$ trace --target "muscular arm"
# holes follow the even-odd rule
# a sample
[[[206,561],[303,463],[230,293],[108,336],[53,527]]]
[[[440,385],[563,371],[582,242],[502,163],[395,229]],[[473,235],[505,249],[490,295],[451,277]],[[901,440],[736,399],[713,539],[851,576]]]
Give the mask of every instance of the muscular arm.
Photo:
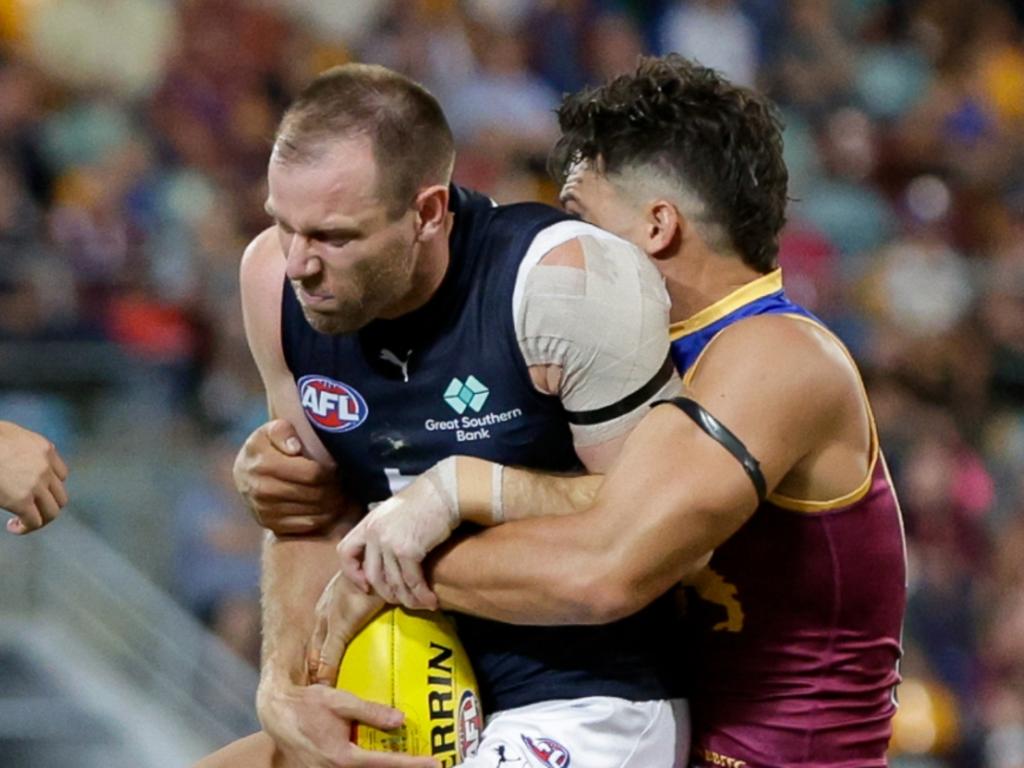
[[[280,305],[284,281],[284,260],[272,229],[257,237],[244,256],[240,273],[246,335],[267,391],[271,415],[278,418],[253,433],[241,455],[250,461],[249,471],[241,471],[250,505],[254,500],[283,499],[286,507],[300,508],[299,530],[321,532],[302,536],[267,534],[262,560],[263,660],[256,704],[260,722],[273,743],[255,742],[272,765],[388,766],[392,768],[425,768],[435,761],[403,755],[373,755],[349,742],[354,722],[388,730],[400,725],[403,715],[390,707],[365,701],[331,685],[309,685],[316,660],[306,651],[316,620],[316,602],[338,568],[334,545],[362,510],[346,502],[337,486],[333,461],[304,417],[293,377],[285,362],[280,339]],[[376,600],[355,600],[347,618],[354,627],[360,626],[380,607]],[[335,521],[324,533],[323,518]],[[275,427],[288,427],[284,440]],[[247,757],[244,765],[263,762]]]
[[[352,510],[324,534],[305,536],[278,536],[268,531],[264,544],[262,561],[263,643],[263,672],[265,680],[284,679],[299,684],[305,675],[305,644],[313,628],[315,604],[328,581],[337,571],[335,545],[350,527],[357,511]],[[307,460],[333,470],[333,462],[304,417],[292,377],[286,366],[281,348],[279,316],[284,275],[284,264],[272,229],[258,236],[246,251],[241,264],[241,288],[246,334],[266,389],[271,416],[288,420],[295,427]]]
[[[452,544],[431,566],[432,585],[443,607],[512,623],[604,623],[637,611],[691,571],[749,518],[758,503],[752,484],[736,459],[676,408],[659,405],[630,436],[593,505],[579,514],[517,521]],[[781,318],[751,319],[734,327],[709,348],[688,393],[741,439],[760,463],[770,492],[798,463],[836,438],[837,425],[847,423],[863,408],[854,370],[837,346],[816,329]],[[862,450],[864,461],[845,479],[853,488],[867,470],[867,450]],[[862,433],[853,439],[867,444],[866,421]]]
[[[505,468],[503,472],[502,491],[503,506],[506,521],[569,514],[584,510],[593,503],[604,480],[604,475],[584,475],[571,477],[551,475],[520,468]]]
[[[262,665],[265,682],[280,679],[302,685],[306,680],[306,644],[314,625],[314,606],[329,581],[337,572],[336,545],[341,533],[308,537],[294,537],[280,538],[268,532],[263,550],[261,587],[263,607],[262,630],[263,634]]]

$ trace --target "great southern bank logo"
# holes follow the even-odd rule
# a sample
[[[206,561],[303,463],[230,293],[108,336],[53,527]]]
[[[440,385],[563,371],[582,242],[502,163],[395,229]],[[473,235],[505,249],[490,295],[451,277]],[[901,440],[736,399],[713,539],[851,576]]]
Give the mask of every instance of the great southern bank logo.
[[[308,375],[300,378],[298,384],[302,406],[307,416],[318,428],[328,432],[341,433],[356,429],[365,421],[368,415],[368,407],[363,397],[353,388],[345,384],[321,375]]]
[[[463,414],[467,408],[478,414],[483,407],[489,395],[489,389],[474,376],[470,374],[464,382],[457,378],[453,378],[444,393],[444,398],[447,404],[458,414]]]
[[[502,411],[489,410],[482,413],[490,395],[488,387],[473,375],[469,375],[463,380],[457,377],[452,379],[443,393],[444,402],[459,416],[455,418],[435,419],[430,417],[424,421],[424,429],[433,432],[439,431],[452,433],[457,442],[462,442],[492,439],[492,429],[497,425],[512,421],[523,416],[522,408],[515,407]]]

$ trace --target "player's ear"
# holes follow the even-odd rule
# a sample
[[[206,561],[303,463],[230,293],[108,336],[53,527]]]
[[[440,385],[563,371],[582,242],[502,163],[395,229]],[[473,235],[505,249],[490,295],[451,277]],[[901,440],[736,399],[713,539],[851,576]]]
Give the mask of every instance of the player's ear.
[[[445,223],[448,210],[449,194],[449,187],[445,185],[435,185],[423,189],[418,193],[414,202],[414,206],[416,213],[416,224],[417,240],[424,241],[445,233]]]
[[[646,214],[643,236],[644,240],[643,247],[649,256],[656,259],[664,259],[674,255],[679,244],[685,236],[689,224],[674,204],[666,200],[658,199],[649,204]]]

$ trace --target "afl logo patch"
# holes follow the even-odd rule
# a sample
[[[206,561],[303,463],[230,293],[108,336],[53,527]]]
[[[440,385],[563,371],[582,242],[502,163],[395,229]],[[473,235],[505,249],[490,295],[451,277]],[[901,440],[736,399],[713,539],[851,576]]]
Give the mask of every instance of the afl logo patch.
[[[299,378],[298,385],[302,406],[307,416],[316,427],[324,431],[338,433],[350,431],[362,425],[368,415],[368,407],[363,397],[353,388],[345,384],[320,375],[308,375]]]
[[[476,696],[472,691],[468,690],[462,694],[459,707],[457,722],[457,730],[459,741],[459,753],[461,758],[474,756],[478,750],[481,732],[483,728],[482,715],[480,706]]]
[[[570,756],[569,751],[554,739],[546,738],[533,739],[521,733],[521,739],[539,761],[548,768],[570,768]]]

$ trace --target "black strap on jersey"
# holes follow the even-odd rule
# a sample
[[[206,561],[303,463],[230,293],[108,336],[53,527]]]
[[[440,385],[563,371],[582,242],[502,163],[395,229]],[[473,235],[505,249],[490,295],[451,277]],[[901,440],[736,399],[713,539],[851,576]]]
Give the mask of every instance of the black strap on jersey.
[[[689,398],[681,396],[655,402],[652,407],[661,404],[670,404],[676,406],[694,421],[703,431],[729,451],[740,463],[754,486],[760,504],[767,496],[766,481],[761,471],[759,463],[750,453],[744,444],[727,428],[697,402]]]
[[[662,388],[676,372],[670,354],[656,374],[644,385],[639,389],[615,403],[592,410],[582,411],[566,411],[566,418],[572,424],[584,426],[602,423],[634,411]]]

